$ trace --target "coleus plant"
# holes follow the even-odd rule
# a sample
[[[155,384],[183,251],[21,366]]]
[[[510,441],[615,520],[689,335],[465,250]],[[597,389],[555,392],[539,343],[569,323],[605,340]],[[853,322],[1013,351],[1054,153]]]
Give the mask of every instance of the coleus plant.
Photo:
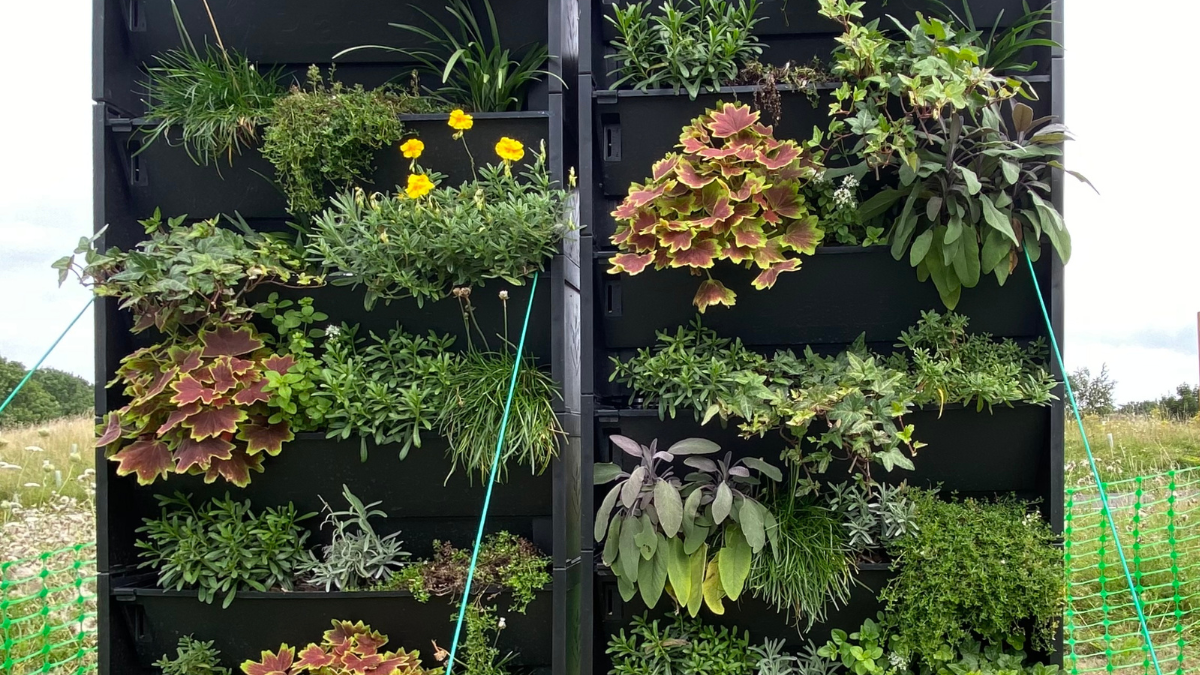
[[[443,672],[441,668],[426,670],[422,665],[418,651],[381,651],[389,639],[360,621],[356,623],[334,619],[332,629],[325,631],[321,644],[311,643],[297,654],[294,648],[284,644],[277,652],[263,651],[258,661],[248,660],[240,667],[244,675],[296,675],[300,673],[312,673],[316,675],[437,675]]]
[[[652,264],[656,269],[685,268],[704,276],[693,302],[702,311],[713,305],[733,306],[737,295],[708,272],[717,260],[727,260],[760,270],[752,285],[759,290],[772,287],[781,273],[799,270],[801,254],[813,254],[824,233],[801,193],[802,186],[821,172],[821,154],[794,141],[775,139],[772,128],[759,122],[760,113],[743,104],[721,103],[683,128],[678,146],[682,151],[669,154],[654,165],[651,178],[643,184],[633,183],[625,200],[612,213],[618,224],[612,241],[620,251],[612,260],[611,273],[639,274]]]
[[[195,338],[143,348],[123,359],[114,382],[124,383],[124,394],[130,398],[128,405],[109,414],[96,445],[108,448],[108,457],[117,463],[118,476],[135,474],[140,484],[150,484],[171,474],[203,474],[206,482],[213,482],[219,477],[242,488],[250,482],[250,471],[261,472],[263,455],[277,455],[294,436],[287,420],[272,421],[272,394],[266,390],[269,372],[286,373],[294,363],[294,356],[272,354],[252,326],[224,324],[202,330]]]
[[[599,463],[594,468],[595,485],[617,482],[602,501],[595,518],[594,537],[603,544],[602,560],[617,575],[619,591],[627,602],[638,592],[647,606],[653,608],[665,590],[694,617],[703,604],[716,614],[723,613],[723,597],[735,600],[742,594],[754,558],[776,535],[776,518],[755,498],[762,479],[782,481],[782,471],[757,457],[734,461],[730,452],[717,462],[704,456],[719,452],[719,445],[705,439],[693,438],[680,441],[664,451],[657,449],[657,439],[647,447],[625,436],[613,435],[610,440],[639,463],[632,471],[623,471],[617,464]],[[694,470],[680,480],[671,465],[677,457],[686,457],[684,464]]]

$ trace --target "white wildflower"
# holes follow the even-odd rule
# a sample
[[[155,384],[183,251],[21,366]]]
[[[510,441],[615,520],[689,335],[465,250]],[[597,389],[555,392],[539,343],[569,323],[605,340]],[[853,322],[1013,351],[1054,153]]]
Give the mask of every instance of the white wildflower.
[[[506,620],[503,616],[499,618],[498,623],[498,627],[501,631],[502,630],[506,628]]]
[[[25,449],[28,452],[44,452],[44,449],[38,446],[26,446]]]
[[[335,337],[341,334],[341,328],[336,325],[331,324],[325,328],[325,337]]]

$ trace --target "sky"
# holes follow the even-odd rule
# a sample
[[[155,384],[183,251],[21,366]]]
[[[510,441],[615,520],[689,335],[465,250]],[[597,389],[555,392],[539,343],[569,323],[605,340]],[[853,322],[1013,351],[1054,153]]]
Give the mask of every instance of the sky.
[[[1087,175],[1101,192],[1069,182],[1064,213],[1075,244],[1066,277],[1066,359],[1068,368],[1109,366],[1119,402],[1154,398],[1182,382],[1198,382],[1197,313],[1200,309],[1200,235],[1190,157],[1196,144],[1183,121],[1189,108],[1181,101],[1194,82],[1192,28],[1200,22],[1200,4],[1192,0],[1160,0],[1154,6],[1155,31],[1138,31],[1144,46],[1123,37],[1130,20],[1126,0],[1066,0],[1066,121],[1078,139],[1067,147],[1067,166]],[[0,89],[0,127],[4,134],[0,164],[0,356],[33,365],[89,299],[89,293],[72,281],[60,289],[50,263],[68,252],[92,229],[91,200],[90,0],[64,0],[54,4],[54,39],[35,27],[47,25],[45,3],[0,2]],[[46,365],[93,378],[92,319],[90,309],[46,361]]]

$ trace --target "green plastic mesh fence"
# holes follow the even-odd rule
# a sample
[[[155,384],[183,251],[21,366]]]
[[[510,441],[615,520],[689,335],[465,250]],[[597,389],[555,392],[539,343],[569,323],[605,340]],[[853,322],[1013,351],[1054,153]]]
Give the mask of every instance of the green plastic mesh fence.
[[[1200,614],[1191,615],[1200,599],[1200,530],[1192,525],[1200,516],[1200,470],[1189,469],[1105,484],[1115,522],[1141,599],[1156,653],[1163,672],[1181,674],[1200,668],[1200,644],[1196,640],[1200,625]],[[1064,539],[1067,582],[1067,608],[1065,616],[1065,668],[1071,675],[1095,672],[1150,673],[1154,671],[1131,597],[1096,488],[1066,490]]]
[[[42,554],[34,558],[0,563],[0,675],[25,675],[34,673],[79,674],[96,671],[96,644],[95,543],[88,543]]]

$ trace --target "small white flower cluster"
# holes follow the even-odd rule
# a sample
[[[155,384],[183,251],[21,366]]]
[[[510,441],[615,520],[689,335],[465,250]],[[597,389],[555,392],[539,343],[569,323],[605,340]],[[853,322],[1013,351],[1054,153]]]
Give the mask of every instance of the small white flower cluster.
[[[857,208],[857,203],[855,191],[859,184],[858,179],[851,175],[847,175],[843,179],[840,187],[835,190],[833,196],[836,207],[840,209],[850,209]]]
[[[338,326],[333,324],[329,324],[325,329],[325,337],[335,337],[341,334],[341,328]]]

